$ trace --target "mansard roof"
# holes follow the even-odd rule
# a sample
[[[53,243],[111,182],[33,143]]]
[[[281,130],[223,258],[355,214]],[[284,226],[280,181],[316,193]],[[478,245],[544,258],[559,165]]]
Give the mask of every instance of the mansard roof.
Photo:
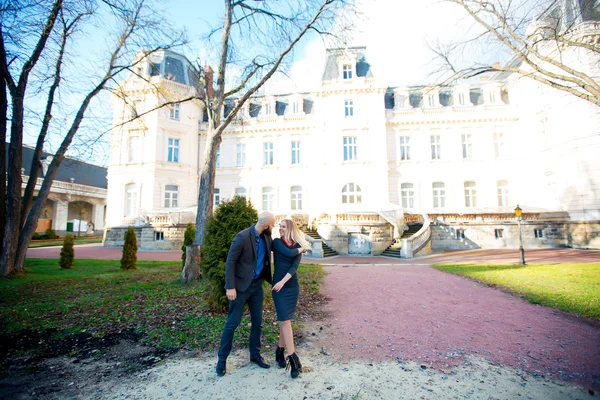
[[[72,183],[105,189],[107,188],[107,168],[87,163],[71,158],[65,157],[61,163],[54,181],[71,182],[71,178],[75,179]],[[29,176],[31,164],[33,158],[34,148],[23,145],[22,154],[22,165],[25,175]],[[8,153],[9,143],[6,143],[6,162],[8,167]],[[52,155],[45,152],[42,155],[42,159]],[[40,170],[39,178],[44,177]]]
[[[160,50],[147,56],[148,60],[148,70],[147,72],[149,76],[159,76],[162,78],[174,81],[189,86],[196,87],[199,79],[199,73],[193,65],[184,55],[168,50]]]
[[[338,60],[345,55],[352,57],[356,57],[356,75],[359,77],[373,78],[371,66],[367,60],[366,55],[366,47],[347,47],[349,48],[327,49],[327,59],[322,80],[325,81],[333,80],[339,78],[339,64]]]

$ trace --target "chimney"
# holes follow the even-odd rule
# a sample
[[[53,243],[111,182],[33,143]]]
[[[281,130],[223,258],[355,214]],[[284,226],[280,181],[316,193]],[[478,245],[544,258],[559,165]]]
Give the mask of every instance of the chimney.
[[[206,66],[205,69],[206,82],[207,92],[208,98],[213,98],[215,94],[214,95],[213,79],[214,73],[213,69],[209,66]]]

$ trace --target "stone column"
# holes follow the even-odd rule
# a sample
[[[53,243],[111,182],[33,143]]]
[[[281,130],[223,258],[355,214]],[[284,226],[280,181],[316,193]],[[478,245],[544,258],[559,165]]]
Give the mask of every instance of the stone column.
[[[69,203],[68,201],[56,200],[53,207],[52,224],[52,229],[56,231],[66,231],[66,227],[68,218],[68,207]]]
[[[101,203],[102,204],[93,204],[93,208],[92,213],[93,216],[92,221],[94,224],[94,230],[96,231],[103,230],[104,228],[104,220],[105,216],[104,213],[104,209],[105,205]]]

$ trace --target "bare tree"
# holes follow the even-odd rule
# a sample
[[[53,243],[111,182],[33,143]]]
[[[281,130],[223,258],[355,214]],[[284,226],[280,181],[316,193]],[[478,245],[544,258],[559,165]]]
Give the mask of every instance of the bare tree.
[[[224,0],[224,16],[222,26],[214,30],[212,35],[221,34],[218,54],[216,88],[212,88],[213,72],[211,68],[200,68],[201,75],[200,84],[204,87],[198,92],[206,94],[200,100],[208,117],[208,127],[206,135],[206,144],[200,170],[200,180],[196,221],[196,233],[193,245],[188,247],[188,255],[181,277],[181,282],[188,283],[198,278],[201,255],[208,219],[212,214],[217,150],[222,140],[222,134],[244,105],[285,63],[299,42],[312,32],[325,37],[334,37],[347,28],[347,24],[353,20],[347,17],[355,11],[351,0],[316,0],[277,2],[272,3],[247,0]],[[242,72],[235,77],[228,68],[241,65]],[[227,115],[223,115],[226,101],[233,106]]]
[[[78,0],[30,1],[15,1],[12,8],[2,9],[2,24],[0,28],[0,71],[2,82],[9,89],[11,112],[11,138],[8,155],[7,186],[4,192],[6,206],[0,217],[5,218],[0,259],[0,275],[5,276],[23,269],[26,252],[61,162],[80,128],[91,102],[102,90],[110,88],[119,75],[132,70],[135,66],[133,54],[142,48],[148,54],[158,50],[183,44],[183,36],[172,31],[164,19],[155,12],[148,0]],[[65,94],[78,95],[83,99],[73,112],[74,116],[42,180],[38,182],[39,160],[51,125],[56,92],[61,86],[68,48],[76,48],[77,43],[71,35],[81,24],[99,22],[99,18],[105,21],[106,31],[102,33],[108,37],[114,34],[114,40],[95,78],[91,83],[82,80],[83,75],[76,70],[71,80],[78,83],[79,87],[88,87],[75,93],[71,88],[65,89]],[[49,59],[55,58],[51,85],[47,88],[45,108],[29,177],[23,198],[21,194],[21,178],[24,113],[27,99],[26,90],[30,86],[29,78],[43,56]],[[30,23],[17,35],[10,31],[6,36],[5,31],[12,21],[25,19]],[[23,48],[22,43],[35,43],[26,58],[27,45]],[[109,32],[110,26],[116,26],[116,32]],[[34,190],[38,190],[37,196],[33,201]],[[54,39],[56,47],[48,45]],[[4,104],[0,95],[0,107]],[[7,111],[8,101],[3,111]],[[27,61],[20,62],[21,57]]]
[[[600,107],[600,82],[593,69],[600,59],[600,46],[597,40],[597,30],[595,26],[600,19],[600,10],[596,1],[586,0],[577,2],[559,1],[511,0],[442,0],[446,3],[454,3],[466,11],[468,18],[475,22],[480,28],[469,37],[453,43],[437,42],[432,48],[441,64],[443,72],[450,72],[450,76],[446,81],[465,79],[492,72],[503,72],[529,78],[548,86],[571,94]],[[490,56],[508,55],[510,60],[502,65],[493,59],[481,60]],[[480,58],[476,61],[472,60],[474,53]]]

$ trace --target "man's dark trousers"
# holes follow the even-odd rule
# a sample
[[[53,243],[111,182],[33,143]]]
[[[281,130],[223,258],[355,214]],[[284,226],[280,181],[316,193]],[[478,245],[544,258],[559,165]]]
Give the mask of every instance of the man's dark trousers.
[[[262,285],[263,279],[260,278],[253,281],[246,291],[237,291],[236,300],[229,300],[229,310],[222,336],[218,353],[219,360],[226,360],[231,351],[234,333],[241,321],[245,305],[247,302],[250,313],[251,319],[251,330],[249,343],[250,359],[258,358],[260,354],[260,342],[264,294]]]

